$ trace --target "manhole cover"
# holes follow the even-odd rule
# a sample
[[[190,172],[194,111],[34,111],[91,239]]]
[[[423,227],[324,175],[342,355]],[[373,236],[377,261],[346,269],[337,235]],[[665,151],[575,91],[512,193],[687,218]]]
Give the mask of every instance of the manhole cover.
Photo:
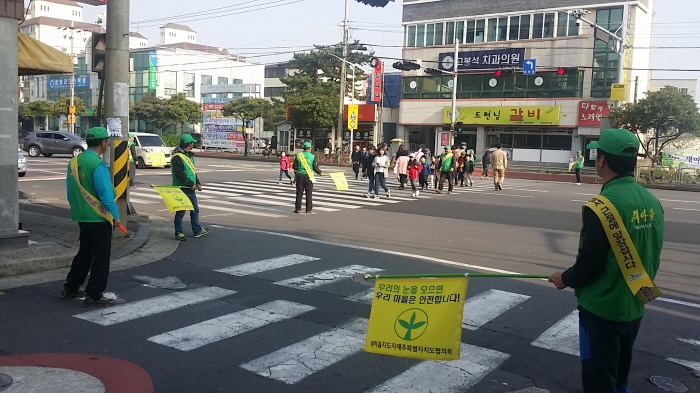
[[[0,391],[2,391],[6,389],[12,385],[13,381],[12,377],[6,374],[0,373]]]
[[[667,377],[657,376],[652,376],[648,379],[659,388],[665,391],[681,393],[687,392],[690,390],[681,383],[673,379]]]
[[[372,279],[366,280],[365,278],[365,274],[357,274],[351,277],[352,281],[369,287],[374,287],[375,282],[376,281]]]

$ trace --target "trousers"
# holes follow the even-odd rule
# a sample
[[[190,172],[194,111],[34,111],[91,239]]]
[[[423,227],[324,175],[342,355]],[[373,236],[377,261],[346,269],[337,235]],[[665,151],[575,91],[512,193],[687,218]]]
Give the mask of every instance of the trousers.
[[[313,202],[312,198],[313,190],[313,185],[308,174],[301,174],[297,173],[295,176],[296,190],[295,211],[301,211],[302,199],[305,192],[306,196],[306,201],[305,205],[307,213],[312,211],[313,207]]]
[[[452,172],[440,172],[440,177],[438,183],[438,190],[442,191],[443,189],[444,180],[447,179],[448,181],[448,191],[452,192],[453,188],[453,177]]]
[[[80,232],[79,236],[80,244],[79,251],[74,258],[64,286],[70,292],[76,292],[84,282],[89,272],[90,276],[85,291],[87,296],[94,300],[98,300],[102,298],[103,293],[107,285],[109,273],[112,233],[113,227],[111,223],[106,221],[98,223],[84,222],[79,222]]]
[[[505,170],[503,169],[493,169],[493,174],[494,184],[495,186],[502,185],[504,181],[505,175]]]
[[[183,193],[189,198],[193,206],[194,210],[190,210],[190,218],[192,230],[195,235],[201,231],[201,227],[199,221],[199,211],[197,198],[194,190],[188,189],[182,189]],[[183,219],[185,215],[186,211],[182,210],[176,212],[174,220],[175,233],[183,233]]]

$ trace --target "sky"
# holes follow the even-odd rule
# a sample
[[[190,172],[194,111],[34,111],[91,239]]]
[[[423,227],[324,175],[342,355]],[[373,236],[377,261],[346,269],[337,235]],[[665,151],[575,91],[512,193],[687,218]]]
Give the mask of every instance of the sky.
[[[325,45],[341,42],[342,36],[342,24],[345,1],[340,0],[210,0],[203,2],[188,0],[131,0],[131,11],[130,16],[132,31],[138,31],[148,38],[150,45],[157,45],[159,37],[158,27],[169,22],[185,24],[198,32],[198,43],[227,48],[230,52],[248,57],[249,61],[269,64],[288,60],[295,50],[310,49],[314,44]],[[691,69],[700,70],[700,20],[697,13],[698,0],[656,0],[655,9],[652,69]],[[351,37],[369,45],[380,58],[400,58],[402,41],[401,12],[401,0],[390,2],[385,8],[374,8],[351,0],[349,12]],[[652,78],[686,79],[700,79],[700,72],[671,72],[655,71]],[[94,22],[105,7],[84,5],[84,22]],[[659,48],[667,46],[692,48],[676,49]]]

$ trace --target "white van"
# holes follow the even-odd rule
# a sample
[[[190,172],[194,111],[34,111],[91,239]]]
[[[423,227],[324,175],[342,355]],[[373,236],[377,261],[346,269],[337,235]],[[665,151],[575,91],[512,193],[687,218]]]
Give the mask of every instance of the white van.
[[[170,167],[172,148],[166,146],[161,137],[157,134],[136,132],[134,133],[135,150],[138,157],[134,157],[137,168],[142,169],[148,167],[159,166]],[[158,156],[158,153],[163,153],[165,158],[164,164],[153,162],[155,159],[154,154]]]

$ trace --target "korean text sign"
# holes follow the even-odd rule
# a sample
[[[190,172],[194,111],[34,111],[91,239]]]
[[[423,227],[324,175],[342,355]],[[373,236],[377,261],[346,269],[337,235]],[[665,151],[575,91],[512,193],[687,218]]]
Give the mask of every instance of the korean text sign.
[[[382,74],[383,62],[377,60],[376,66],[373,68],[371,76],[371,95],[370,102],[379,103],[382,99]]]
[[[457,112],[456,121],[466,124],[491,124],[514,125],[560,125],[560,106],[516,106],[516,107],[504,106],[500,107],[458,107]],[[449,115],[450,107],[444,107],[443,120],[446,124],[451,122]]]
[[[467,278],[429,279],[376,279],[364,351],[369,352],[404,357],[434,360],[455,360],[460,358],[463,308],[467,285]]]
[[[521,48],[511,48],[507,49],[459,52],[457,61],[458,71],[480,69],[494,69],[503,68],[522,67],[525,55],[525,49]],[[439,58],[440,68],[447,71],[453,71],[454,63],[454,52],[439,53]]]
[[[579,109],[578,126],[600,126],[601,117],[606,116],[610,111],[607,102],[603,101],[581,101],[579,104]]]
[[[160,186],[155,188],[160,195],[163,199],[166,206],[169,212],[174,212],[182,210],[194,210],[193,206],[190,200],[182,191],[180,187],[174,187]]]

